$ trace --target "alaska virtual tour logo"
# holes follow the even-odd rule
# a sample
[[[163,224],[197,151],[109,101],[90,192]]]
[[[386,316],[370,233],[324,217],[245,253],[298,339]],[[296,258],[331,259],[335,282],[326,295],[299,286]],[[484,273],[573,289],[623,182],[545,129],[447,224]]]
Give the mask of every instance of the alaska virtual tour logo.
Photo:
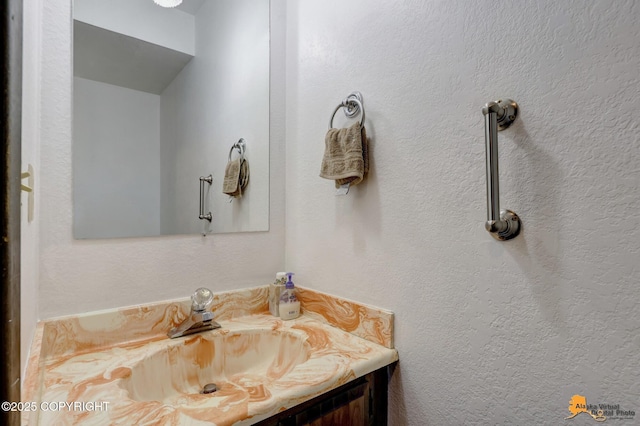
[[[584,413],[590,416],[597,422],[603,422],[608,419],[615,420],[633,420],[635,415],[635,411],[622,409],[619,404],[587,404],[586,397],[581,395],[573,395],[569,403],[568,411],[572,414],[564,419],[571,419],[580,414]]]

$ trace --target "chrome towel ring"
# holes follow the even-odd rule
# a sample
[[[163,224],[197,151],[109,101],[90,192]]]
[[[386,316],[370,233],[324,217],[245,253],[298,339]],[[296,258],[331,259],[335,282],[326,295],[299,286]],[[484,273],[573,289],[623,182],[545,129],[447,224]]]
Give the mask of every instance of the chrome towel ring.
[[[229,195],[229,203],[231,203],[234,198],[241,197],[242,193],[249,183],[249,164],[245,157],[246,149],[246,142],[244,138],[241,138],[231,146],[228,156],[228,164],[225,170],[225,176],[223,184],[223,193]],[[233,176],[236,172],[229,168],[232,162],[232,155],[235,149],[240,154],[236,161],[239,161],[239,168],[237,171],[237,175]]]
[[[244,154],[246,149],[246,143],[244,139],[245,138],[240,138],[239,141],[232,145],[229,152],[228,159],[229,163],[231,161],[231,157],[234,149],[236,149],[239,153],[241,160],[245,159],[244,158]]]
[[[359,113],[361,113],[361,128],[364,128],[365,118],[365,112],[363,106],[363,98],[361,92],[356,91],[349,94],[334,110],[329,122],[329,129],[333,128],[333,120],[337,112],[340,108],[344,108],[345,115],[349,118],[353,118]]]

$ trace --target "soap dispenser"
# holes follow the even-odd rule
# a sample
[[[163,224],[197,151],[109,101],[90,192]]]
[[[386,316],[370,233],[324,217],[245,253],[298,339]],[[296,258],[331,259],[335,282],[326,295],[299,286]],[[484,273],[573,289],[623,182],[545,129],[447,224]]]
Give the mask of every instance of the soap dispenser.
[[[288,279],[284,290],[282,291],[279,303],[279,310],[280,318],[284,320],[288,320],[296,318],[300,315],[300,303],[297,298],[295,292],[294,284],[292,280],[293,273],[289,272],[287,274]]]

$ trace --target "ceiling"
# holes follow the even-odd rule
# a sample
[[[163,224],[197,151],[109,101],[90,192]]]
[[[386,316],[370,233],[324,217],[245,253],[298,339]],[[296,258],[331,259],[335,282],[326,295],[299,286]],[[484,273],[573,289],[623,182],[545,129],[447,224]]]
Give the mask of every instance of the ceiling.
[[[195,15],[199,8],[201,7],[205,0],[183,0],[182,4],[176,7],[176,8],[192,15]]]
[[[74,20],[74,76],[155,94],[161,94],[167,86],[192,58],[191,55],[108,30],[82,22]]]

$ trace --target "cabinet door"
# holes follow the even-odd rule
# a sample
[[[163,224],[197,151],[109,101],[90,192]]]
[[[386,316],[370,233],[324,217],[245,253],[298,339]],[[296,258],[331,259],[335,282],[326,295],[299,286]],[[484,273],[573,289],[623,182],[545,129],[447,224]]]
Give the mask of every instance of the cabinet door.
[[[296,425],[320,426],[366,426],[370,423],[368,421],[369,403],[369,382],[365,378],[361,378],[339,392],[325,399],[310,407],[296,416]]]
[[[310,423],[306,423],[310,426],[346,426],[367,425],[367,418],[366,399],[364,394],[356,399],[351,401],[344,405],[335,409]]]
[[[255,424],[257,426],[387,426],[387,396],[388,378],[395,364],[394,364],[375,371],[337,388]]]

